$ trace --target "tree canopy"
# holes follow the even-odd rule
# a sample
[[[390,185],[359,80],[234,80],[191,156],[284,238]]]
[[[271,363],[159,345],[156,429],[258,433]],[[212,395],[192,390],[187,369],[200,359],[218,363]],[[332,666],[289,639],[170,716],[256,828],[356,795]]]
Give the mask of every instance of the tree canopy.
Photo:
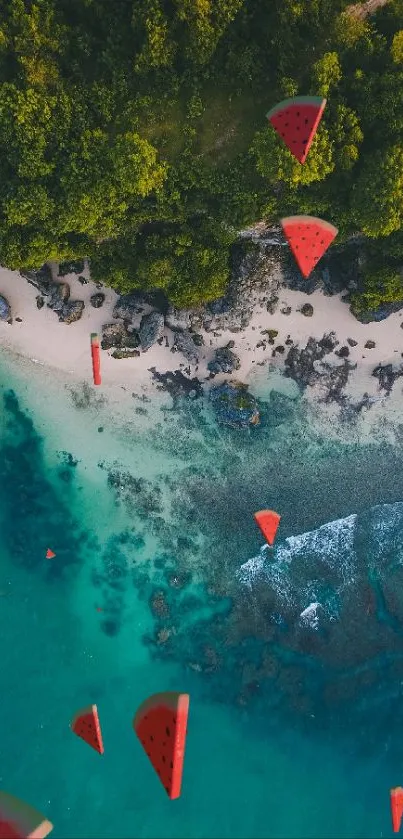
[[[340,228],[341,240],[360,231],[374,244],[393,278],[401,252],[403,217],[403,0],[392,0],[369,19],[357,17],[342,0],[154,0],[2,0],[0,14],[0,263],[12,268],[37,267],[46,261],[90,257],[94,276],[121,289],[159,286],[180,306],[210,300],[224,292],[229,274],[229,248],[241,227],[263,218],[272,224],[288,213],[309,212],[323,216]],[[329,100],[305,166],[299,166],[267,122],[265,112],[284,97],[298,95],[323,95]],[[401,286],[387,279],[388,298]]]

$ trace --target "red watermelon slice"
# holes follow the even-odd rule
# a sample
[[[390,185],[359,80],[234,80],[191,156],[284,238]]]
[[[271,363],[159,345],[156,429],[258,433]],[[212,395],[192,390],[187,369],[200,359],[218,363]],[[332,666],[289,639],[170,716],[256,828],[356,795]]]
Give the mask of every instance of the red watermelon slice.
[[[180,796],[182,779],[189,704],[189,695],[175,692],[166,692],[152,695],[139,707],[133,720],[133,728],[169,797],[174,800]]]
[[[326,104],[326,99],[313,96],[299,96],[281,101],[267,113],[267,117],[277,133],[281,136],[291,153],[301,164],[305,163],[311,145],[314,138]]]
[[[96,705],[91,705],[77,712],[73,719],[71,725],[73,732],[99,753],[103,755],[104,751],[101,729]]]
[[[40,813],[23,801],[5,792],[0,791],[0,839],[45,839],[53,829],[53,825]]]
[[[338,229],[331,224],[321,219],[310,216],[299,215],[285,218],[280,221],[286,238],[301,272],[306,279],[311,273],[338,233]]]
[[[390,798],[393,832],[397,834],[400,830],[403,812],[403,787],[398,787],[390,790]]]
[[[275,512],[270,510],[264,510],[256,513],[254,515],[255,520],[269,545],[273,546],[278,527],[282,516]]]

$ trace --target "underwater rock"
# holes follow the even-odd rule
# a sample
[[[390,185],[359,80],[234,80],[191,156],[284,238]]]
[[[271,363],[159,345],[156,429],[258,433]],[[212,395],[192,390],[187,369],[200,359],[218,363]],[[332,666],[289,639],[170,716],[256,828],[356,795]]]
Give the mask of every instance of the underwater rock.
[[[82,314],[85,307],[85,302],[76,300],[74,301],[70,301],[64,305],[59,315],[59,321],[68,324],[75,322],[81,319]]]
[[[227,346],[216,349],[213,359],[207,365],[208,370],[216,374],[221,373],[231,373],[239,369],[241,365],[239,357],[231,351],[227,344]]]
[[[159,383],[159,388],[168,392],[173,397],[174,401],[181,397],[198,398],[203,395],[203,389],[202,384],[197,377],[191,379],[187,377],[179,370],[173,372],[159,373],[154,367],[149,369],[154,379]]]
[[[154,345],[163,333],[165,324],[164,321],[164,316],[159,312],[154,311],[142,317],[139,332],[140,340],[142,351],[145,352]]]
[[[378,379],[380,389],[384,390],[388,393],[390,393],[393,387],[395,380],[403,375],[403,367],[401,367],[397,370],[394,370],[392,364],[383,365],[379,365],[373,370],[372,375]]]
[[[248,386],[241,383],[233,382],[227,382],[210,389],[210,399],[214,408],[217,420],[221,424],[235,428],[246,428],[260,423],[260,416],[256,400],[248,391]]]
[[[187,330],[176,332],[174,341],[174,345],[177,349],[190,363],[196,364],[198,360],[198,355],[197,351],[196,346],[191,335]]]
[[[0,320],[3,321],[7,321],[11,316],[11,308],[9,303],[7,300],[4,296],[0,295]]]
[[[156,591],[158,592],[154,592],[150,599],[150,608],[153,614],[157,617],[165,617],[169,616],[170,612],[169,606],[166,600],[165,592],[161,591]]]

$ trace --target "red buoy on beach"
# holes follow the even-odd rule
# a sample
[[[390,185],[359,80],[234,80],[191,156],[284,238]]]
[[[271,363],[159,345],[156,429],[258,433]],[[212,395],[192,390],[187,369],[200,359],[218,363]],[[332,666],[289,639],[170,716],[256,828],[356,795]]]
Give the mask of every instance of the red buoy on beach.
[[[100,349],[99,338],[97,333],[91,333],[91,351],[92,355],[93,377],[93,381],[95,385],[101,385],[100,359]]]
[[[271,546],[273,546],[277,530],[280,522],[281,516],[276,512],[269,510],[263,510],[254,514],[254,518],[267,542]]]
[[[393,829],[394,833],[398,833],[400,830],[403,812],[403,787],[398,787],[390,790],[390,798],[392,821]]]

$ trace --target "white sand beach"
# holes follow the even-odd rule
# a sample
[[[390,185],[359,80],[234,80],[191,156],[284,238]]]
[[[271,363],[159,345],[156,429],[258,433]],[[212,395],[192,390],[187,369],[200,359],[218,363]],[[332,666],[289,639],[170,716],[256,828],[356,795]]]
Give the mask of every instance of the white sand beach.
[[[401,366],[403,350],[403,310],[378,323],[362,324],[355,319],[339,296],[327,297],[320,290],[308,296],[284,287],[279,290],[279,310],[272,314],[257,306],[249,326],[240,332],[221,331],[215,334],[201,329],[205,344],[199,348],[199,363],[191,365],[179,352],[171,353],[174,335],[167,327],[165,333],[169,346],[156,344],[136,358],[113,359],[110,351],[101,351],[102,388],[115,390],[117,386],[156,391],[149,370],[154,367],[162,373],[179,369],[204,380],[208,375],[207,365],[217,348],[225,346],[230,340],[234,342],[233,352],[239,357],[242,366],[232,377],[249,384],[256,395],[263,395],[268,372],[282,371],[289,346],[285,344],[287,337],[302,348],[311,336],[318,339],[333,331],[340,342],[337,349],[346,345],[348,338],[357,341],[357,345],[349,348],[349,361],[358,366],[351,372],[345,393],[358,400],[366,392],[373,398],[385,396],[372,372],[377,365],[393,364],[396,369]],[[113,321],[112,312],[118,297],[112,289],[102,288],[106,298],[101,309],[92,308],[90,298],[98,289],[92,281],[83,286],[74,273],[62,278],[70,284],[71,298],[85,301],[85,308],[81,319],[69,325],[59,322],[57,314],[45,305],[39,310],[36,304],[37,290],[18,272],[0,268],[0,292],[11,304],[13,323],[0,322],[0,343],[3,348],[38,365],[56,369],[71,377],[92,384],[90,334],[95,331],[101,335],[102,325]],[[262,339],[261,332],[272,328],[278,331],[274,345],[255,347]],[[313,307],[313,315],[307,318],[299,310],[308,301]],[[343,364],[343,359],[332,353],[325,358],[328,363]],[[398,380],[392,393],[391,408],[401,390]],[[219,373],[212,381],[216,384],[230,377]],[[285,352],[271,355],[278,345],[285,347]],[[365,349],[365,343],[369,340],[376,342],[373,349]],[[291,306],[291,314],[285,315],[280,310]],[[89,277],[88,266],[83,275]]]

